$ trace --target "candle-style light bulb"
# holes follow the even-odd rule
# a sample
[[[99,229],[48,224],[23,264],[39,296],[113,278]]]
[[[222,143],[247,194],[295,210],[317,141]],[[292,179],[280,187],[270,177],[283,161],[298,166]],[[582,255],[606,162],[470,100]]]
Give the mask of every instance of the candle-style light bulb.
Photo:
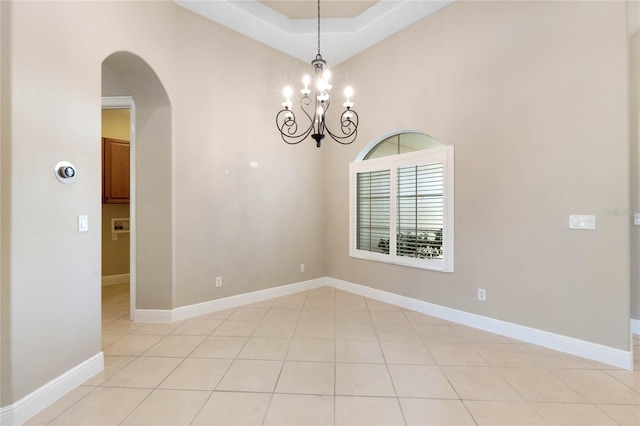
[[[290,100],[291,94],[292,96],[292,91],[291,87],[287,86],[283,89],[283,94],[286,99],[286,101],[282,103],[282,106],[287,109],[291,109],[292,103]]]
[[[311,92],[308,87],[310,83],[311,79],[310,79],[309,75],[304,75],[303,80],[304,88],[300,90],[301,93],[306,96],[307,94],[308,96]]]
[[[354,106],[354,103],[350,101],[350,97],[354,96],[353,95],[353,89],[351,86],[347,86],[344,91],[344,93],[347,99],[345,103],[343,103],[343,106],[348,109]]]

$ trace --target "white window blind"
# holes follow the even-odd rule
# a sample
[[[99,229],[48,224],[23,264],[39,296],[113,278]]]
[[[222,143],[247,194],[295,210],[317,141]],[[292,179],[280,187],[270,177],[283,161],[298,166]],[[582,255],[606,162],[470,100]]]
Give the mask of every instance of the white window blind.
[[[444,147],[409,153],[350,163],[351,194],[350,255],[354,257],[449,272],[453,272],[453,147]]]
[[[379,242],[389,240],[390,224],[390,170],[377,171],[367,172],[357,174],[357,186],[358,190],[357,203],[357,208],[358,212],[357,217],[357,246],[359,250],[374,252],[384,253],[384,248]]]

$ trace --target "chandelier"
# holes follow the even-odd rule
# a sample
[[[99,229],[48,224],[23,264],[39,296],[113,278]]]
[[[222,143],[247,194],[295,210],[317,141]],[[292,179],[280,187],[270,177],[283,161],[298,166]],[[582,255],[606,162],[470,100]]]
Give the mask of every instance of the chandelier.
[[[291,99],[293,92],[290,87],[285,87],[283,93],[286,100],[282,103],[283,109],[279,111],[276,117],[276,124],[284,142],[291,144],[298,144],[304,140],[310,135],[316,142],[316,146],[320,148],[321,142],[325,137],[325,133],[337,142],[343,144],[350,144],[356,139],[358,124],[358,114],[351,108],[355,105],[351,100],[354,90],[350,87],[346,87],[344,93],[347,101],[343,103],[344,110],[340,118],[340,129],[339,133],[334,133],[326,126],[325,117],[330,105],[330,91],[332,87],[329,81],[331,76],[329,70],[325,70],[326,62],[322,57],[320,51],[320,0],[318,0],[317,29],[318,34],[317,39],[318,48],[316,57],[311,63],[314,68],[314,83],[315,95],[313,101],[310,95],[312,91],[309,87],[312,79],[306,74],[303,79],[304,88],[300,90],[301,96],[300,101],[300,108],[309,120],[309,125],[299,132],[299,127],[297,119],[292,107]],[[312,114],[308,110],[313,107]],[[301,124],[301,128],[307,124]]]

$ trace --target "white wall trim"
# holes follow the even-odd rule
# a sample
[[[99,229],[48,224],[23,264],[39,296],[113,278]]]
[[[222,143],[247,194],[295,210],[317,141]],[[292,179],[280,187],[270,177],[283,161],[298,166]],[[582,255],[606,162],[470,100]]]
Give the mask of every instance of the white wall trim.
[[[320,287],[326,284],[326,278],[319,278],[311,280],[280,286],[258,291],[223,298],[177,308],[172,310],[153,310],[137,309],[135,315],[135,320],[141,322],[174,322],[222,310],[284,296]]]
[[[130,282],[130,274],[126,273],[128,274],[121,274],[105,276],[102,277],[102,286],[106,286],[110,285]]]
[[[0,408],[0,424],[5,425],[18,425],[22,424],[87,380],[104,369],[104,360],[103,353],[101,352],[76,366],[37,389],[13,404]]]
[[[640,335],[640,320],[632,319],[631,320],[631,332],[634,334]]]
[[[482,316],[442,306],[400,295],[345,281],[327,277],[326,284],[336,288],[433,316],[508,337],[582,357],[629,370],[633,370],[633,355],[631,351],[626,351],[545,331]]]

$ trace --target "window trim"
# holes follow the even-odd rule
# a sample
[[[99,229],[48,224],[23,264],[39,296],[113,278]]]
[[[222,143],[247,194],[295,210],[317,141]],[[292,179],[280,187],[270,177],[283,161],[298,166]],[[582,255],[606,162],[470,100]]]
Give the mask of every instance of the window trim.
[[[361,161],[355,161],[349,164],[349,210],[350,220],[349,229],[349,253],[350,257],[424,269],[450,273],[454,272],[454,146],[444,146],[415,152],[394,155]],[[395,251],[397,235],[396,207],[397,173],[397,168],[442,161],[444,178],[443,187],[443,260],[419,259],[397,255]],[[380,253],[356,249],[357,220],[356,215],[356,173],[389,170],[391,179],[390,186],[391,191],[390,224],[390,250],[389,254]]]

